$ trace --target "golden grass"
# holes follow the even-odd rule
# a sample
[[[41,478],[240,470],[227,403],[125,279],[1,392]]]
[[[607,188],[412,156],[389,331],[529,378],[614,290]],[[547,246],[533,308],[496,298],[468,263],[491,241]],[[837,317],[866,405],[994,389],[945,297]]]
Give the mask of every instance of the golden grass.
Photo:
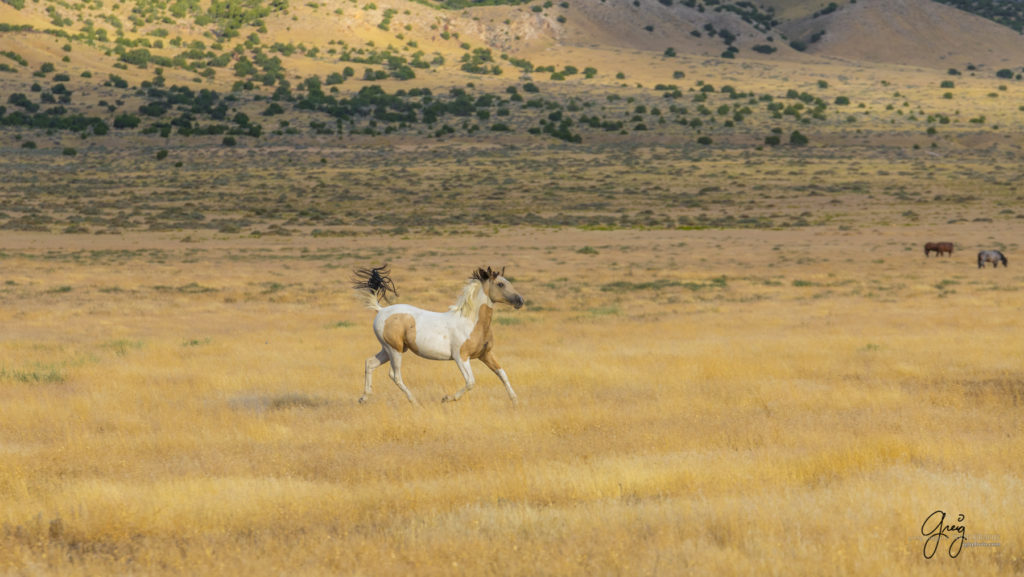
[[[829,574],[1024,573],[1019,519],[1024,511],[1020,371],[1024,357],[1017,316],[1024,303],[1017,268],[978,271],[966,250],[942,261],[902,249],[922,233],[905,227],[879,227],[868,241],[821,228],[781,231],[505,231],[477,238],[231,239],[198,236],[192,244],[152,233],[102,239],[138,252],[64,261],[81,236],[8,235],[0,360],[0,572],[16,574],[343,574],[354,575]],[[529,303],[523,311],[499,310],[496,349],[520,397],[520,408],[512,409],[498,380],[477,364],[478,386],[457,404],[437,402],[461,384],[453,364],[409,359],[403,372],[423,407],[410,406],[381,369],[370,403],[360,406],[363,359],[377,350],[365,312],[346,288],[349,268],[370,263],[347,256],[319,258],[354,251],[387,251],[404,301],[441,309],[451,302],[473,265],[504,264]],[[920,526],[934,509],[965,515],[968,535],[999,535],[1000,546],[923,559]],[[1009,225],[961,224],[960,239],[1010,234]]]

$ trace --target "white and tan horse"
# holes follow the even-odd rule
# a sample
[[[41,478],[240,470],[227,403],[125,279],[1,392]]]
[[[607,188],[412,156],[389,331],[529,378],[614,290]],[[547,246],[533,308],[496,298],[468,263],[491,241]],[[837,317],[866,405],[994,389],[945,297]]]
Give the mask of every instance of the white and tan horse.
[[[441,401],[454,401],[459,399],[475,385],[475,380],[470,364],[470,359],[479,359],[499,377],[514,405],[518,401],[506,374],[493,354],[493,337],[491,326],[494,304],[499,303],[509,304],[518,310],[526,303],[504,276],[504,272],[481,268],[475,271],[464,287],[456,303],[444,312],[427,311],[407,304],[381,305],[380,300],[386,296],[386,291],[395,291],[385,267],[359,271],[355,287],[361,291],[368,307],[378,311],[373,323],[373,330],[382,347],[380,352],[366,360],[364,393],[359,401],[365,403],[372,392],[372,372],[382,364],[391,363],[390,376],[410,402],[417,402],[403,381],[401,373],[402,355],[408,350],[425,359],[455,361],[465,380],[465,386],[454,394],[445,396]]]

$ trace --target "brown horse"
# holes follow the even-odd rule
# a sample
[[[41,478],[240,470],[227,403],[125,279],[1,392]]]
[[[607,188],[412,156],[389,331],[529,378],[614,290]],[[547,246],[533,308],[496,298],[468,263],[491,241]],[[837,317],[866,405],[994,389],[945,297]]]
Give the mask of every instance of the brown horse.
[[[954,247],[953,242],[929,242],[924,245],[924,251],[927,258],[932,251],[937,253],[938,256],[942,256],[944,252],[951,257]]]

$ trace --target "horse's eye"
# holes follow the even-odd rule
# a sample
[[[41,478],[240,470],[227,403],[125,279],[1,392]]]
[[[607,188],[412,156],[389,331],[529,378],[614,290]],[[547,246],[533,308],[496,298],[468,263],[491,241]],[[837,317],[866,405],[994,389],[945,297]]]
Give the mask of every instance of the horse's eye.
[[[506,283],[500,282],[496,285],[500,288],[504,288],[505,284]]]

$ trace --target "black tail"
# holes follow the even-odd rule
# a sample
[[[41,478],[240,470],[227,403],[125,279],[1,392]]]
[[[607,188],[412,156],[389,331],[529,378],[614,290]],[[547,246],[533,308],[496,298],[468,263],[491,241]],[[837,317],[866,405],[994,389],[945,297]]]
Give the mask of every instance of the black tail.
[[[388,264],[381,265],[383,266],[367,269],[356,269],[352,280],[354,289],[368,291],[373,295],[375,295],[378,302],[387,298],[387,293],[390,292],[397,296],[398,294],[394,284],[390,277],[390,269]]]

